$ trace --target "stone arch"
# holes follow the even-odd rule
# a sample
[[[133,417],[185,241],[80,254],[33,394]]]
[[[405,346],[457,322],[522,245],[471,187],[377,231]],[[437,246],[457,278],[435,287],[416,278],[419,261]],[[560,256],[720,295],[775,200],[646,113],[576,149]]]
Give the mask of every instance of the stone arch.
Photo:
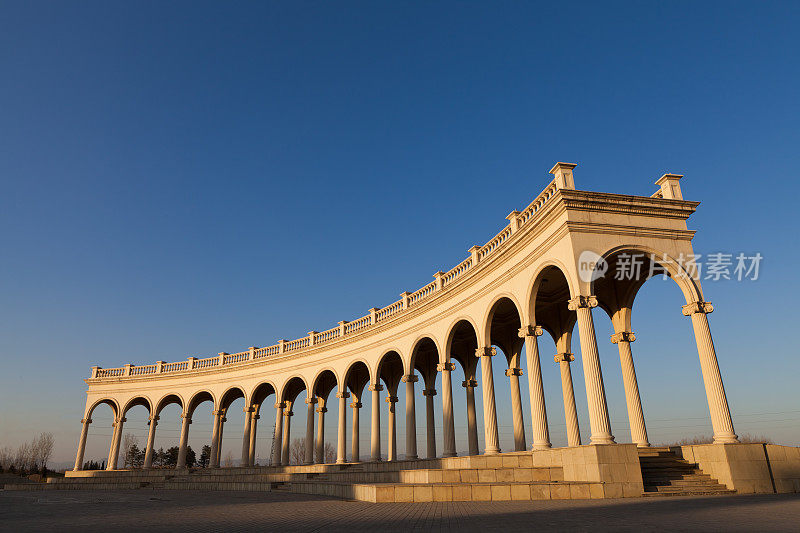
[[[260,410],[262,405],[270,395],[274,394],[276,398],[276,404],[277,402],[278,394],[277,389],[271,381],[267,380],[260,383],[254,387],[250,394],[250,401],[256,410],[256,414],[260,414]]]
[[[155,404],[155,409],[153,415],[158,416],[163,409],[167,406],[171,404],[176,404],[180,406],[182,414],[186,410],[185,408],[186,404],[183,398],[180,394],[176,393],[168,393],[161,397]]]
[[[142,406],[146,408],[148,412],[148,417],[154,416],[154,410],[153,405],[151,401],[147,396],[143,395],[139,395],[132,398],[126,403],[121,412],[122,414],[121,416],[124,418],[128,411],[132,408],[136,406]]]
[[[577,290],[571,278],[568,274],[568,270],[562,262],[556,259],[552,259],[544,262],[536,271],[529,284],[527,292],[528,297],[527,304],[527,314],[525,318],[529,322],[525,325],[537,325],[535,313],[536,309],[536,298],[544,280],[546,280],[549,272],[559,271],[563,277],[567,288],[567,300],[577,294]]]
[[[522,345],[518,332],[522,326],[524,319],[523,310],[512,294],[500,294],[494,299],[487,312],[484,324],[485,329],[484,340],[485,344],[499,346],[503,351],[509,365],[518,365],[519,361],[512,361],[512,357],[518,359],[518,353]]]
[[[221,395],[217,409],[220,410],[226,410],[230,406],[232,402],[240,398],[243,398],[246,405],[248,399],[245,390],[239,386],[231,386]]]
[[[307,391],[308,395],[309,388],[305,378],[299,375],[294,375],[284,382],[281,392],[281,402],[285,402],[287,401],[294,402],[301,391]]]
[[[415,340],[412,346],[407,373],[410,374],[416,370],[420,372],[427,388],[434,388],[436,379],[437,365],[441,358],[441,351],[439,345],[434,337],[430,335],[422,335]]]
[[[383,380],[386,384],[388,390],[392,396],[397,393],[397,387],[406,367],[406,363],[398,350],[394,349],[387,349],[380,357],[376,366],[375,381]]]
[[[473,379],[475,375],[477,359],[475,356],[475,350],[478,346],[478,328],[475,322],[469,317],[464,317],[456,320],[449,329],[447,337],[446,351],[444,356],[445,362],[457,361],[462,366],[466,379]]]
[[[568,300],[574,296],[574,288],[565,268],[554,261],[541,267],[532,282],[529,298],[529,318],[531,325],[538,325],[548,332],[555,342],[559,353],[571,352],[571,337],[577,318],[576,313],[568,309]]]
[[[493,318],[499,307],[503,304],[504,300],[508,300],[513,304],[520,321],[524,320],[524,312],[522,307],[515,296],[509,292],[503,292],[495,295],[489,305],[481,323],[481,329],[476,331],[479,333],[478,342],[487,345],[491,343],[492,325]]]
[[[196,408],[201,404],[209,400],[212,404],[212,410],[217,409],[217,403],[216,398],[213,393],[208,390],[202,390],[193,394],[189,401],[187,402],[185,410],[185,415],[191,418]]]
[[[120,414],[121,410],[118,403],[115,399],[109,398],[104,398],[99,400],[96,400],[86,412],[84,418],[90,419],[94,411],[99,405],[104,404],[108,405],[112,409],[115,419],[120,418]]]
[[[309,395],[310,396],[326,399],[330,393],[340,382],[339,377],[333,369],[329,368],[326,368],[319,371],[313,379]]]
[[[356,397],[360,399],[364,387],[369,383],[374,381],[375,379],[368,363],[362,359],[358,359],[351,362],[348,366],[338,386],[340,392],[349,388],[351,393]]]

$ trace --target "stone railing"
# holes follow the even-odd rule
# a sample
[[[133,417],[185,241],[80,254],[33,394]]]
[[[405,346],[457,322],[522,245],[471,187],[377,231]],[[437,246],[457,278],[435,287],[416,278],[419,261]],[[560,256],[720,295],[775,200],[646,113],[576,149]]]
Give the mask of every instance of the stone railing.
[[[220,366],[238,365],[291,352],[297,352],[313,346],[330,342],[349,336],[362,333],[379,324],[399,316],[410,309],[417,307],[443,290],[456,284],[480,264],[484,262],[501,248],[518,229],[533,224],[540,210],[557,194],[559,187],[555,178],[522,212],[513,211],[508,217],[509,223],[499,233],[483,246],[475,246],[469,250],[471,255],[447,272],[438,272],[434,275],[435,280],[412,293],[402,293],[402,299],[380,309],[371,309],[369,314],[352,321],[339,322],[339,326],[322,332],[311,332],[306,336],[291,341],[283,340],[274,345],[233,354],[224,354],[204,359],[191,358],[187,361],[153,364],[142,366],[127,365],[120,368],[104,369],[94,366],[91,378],[116,378],[189,371],[197,371]]]

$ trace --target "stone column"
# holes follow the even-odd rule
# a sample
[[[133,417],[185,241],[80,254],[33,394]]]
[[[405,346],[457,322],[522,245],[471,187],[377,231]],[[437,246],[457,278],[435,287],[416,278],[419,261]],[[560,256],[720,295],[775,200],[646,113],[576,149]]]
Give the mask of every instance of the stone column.
[[[469,455],[478,455],[479,451],[478,446],[475,399],[474,388],[478,387],[477,380],[473,379],[468,379],[462,382],[462,386],[465,388],[467,405],[467,427]]]
[[[89,425],[92,421],[89,417],[81,420],[82,425],[81,434],[80,434],[77,452],[75,464],[73,471],[79,471],[83,469],[83,462],[87,437],[88,435]]]
[[[347,391],[337,393],[337,397],[339,400],[338,425],[337,450],[337,464],[341,464],[346,463],[346,413],[347,399],[350,395]]]
[[[385,398],[388,405],[388,414],[389,419],[388,422],[388,450],[387,457],[388,461],[397,461],[397,449],[396,426],[396,411],[395,406],[398,401],[398,397],[390,395]]]
[[[181,433],[179,443],[179,452],[176,467],[179,468],[184,468],[186,465],[186,459],[188,448],[189,427],[192,421],[190,416],[185,413],[181,413],[182,422],[181,429]],[[148,465],[147,459],[145,459],[145,464]],[[149,469],[149,466],[144,467]]]
[[[533,450],[547,449],[551,447],[542,378],[537,337],[542,335],[543,331],[540,326],[527,326],[519,330],[519,336],[525,338],[529,389],[533,438]]]
[[[568,446],[572,447],[581,445],[581,440],[572,380],[570,364],[575,359],[572,353],[562,353],[554,356],[555,362],[559,363],[562,385],[562,389]]]
[[[577,311],[577,320],[579,329],[581,350],[590,419],[591,433],[590,444],[614,444],[614,438],[611,432],[611,427],[603,381],[599,356],[591,311],[591,307],[597,307],[597,299],[593,296],[584,296],[580,295],[570,300],[568,304],[569,310]]]
[[[643,412],[630,344],[635,340],[635,336],[632,332],[622,331],[611,335],[611,342],[618,345],[624,386],[630,430],[632,442],[636,443],[638,447],[650,447],[648,440]]]
[[[372,393],[371,432],[371,461],[381,461],[380,431],[380,403],[379,392],[383,390],[383,386],[379,384],[374,384],[369,386],[369,389]]]
[[[147,443],[146,445],[144,463],[143,468],[147,469],[151,468],[153,458],[156,429],[159,418],[158,416],[151,416],[148,423],[149,427]]]
[[[116,419],[114,425],[115,430],[114,430],[112,443],[107,465],[105,470],[116,470],[117,468],[120,445],[123,430],[123,426],[126,419],[123,417]]]
[[[212,413],[214,417],[213,422],[210,464],[208,465],[212,468],[219,468],[219,457],[221,420],[224,411],[216,410]]]
[[[351,442],[352,450],[351,449],[352,455],[351,461],[355,463],[360,462],[359,423],[359,418],[360,408],[364,405],[360,402],[355,401],[349,405],[352,409],[352,444]]]
[[[260,416],[254,408],[252,413],[252,417],[250,437],[249,450],[249,458],[248,462],[249,466],[254,466],[256,461],[257,436],[256,438],[258,421],[260,418]]]
[[[505,376],[509,377],[510,393],[512,408],[512,415],[514,435],[515,451],[526,451],[526,441],[519,383],[519,376],[523,375],[522,368],[508,368],[505,372]]]
[[[426,408],[427,436],[426,440],[427,446],[427,452],[426,456],[428,459],[432,459],[436,457],[435,423],[434,412],[434,397],[437,393],[436,389],[423,389],[423,395],[426,399]]]
[[[484,382],[483,395],[484,424],[485,438],[485,447],[484,454],[489,455],[496,454],[500,452],[494,389],[491,357],[496,355],[496,349],[492,347],[484,347],[476,349],[476,356],[480,357],[481,362],[482,380]]]
[[[276,414],[275,427],[273,440],[271,464],[276,466],[281,464],[282,454],[282,447],[283,417],[283,411],[285,407],[285,402],[278,402],[275,404]]]
[[[710,302],[694,302],[683,307],[683,314],[691,318],[701,365],[701,369],[705,386],[714,433],[714,443],[732,443],[739,442],[738,438],[734,431],[733,425],[710,330],[707,317],[714,309]]]
[[[256,410],[251,406],[243,407],[244,417],[244,424],[242,445],[241,460],[240,466],[250,466],[250,454],[252,413]]]
[[[221,467],[221,463],[223,444],[223,435],[224,425],[227,420],[225,414],[227,413],[227,409],[223,411],[223,414],[220,419],[219,426],[219,437],[218,442],[217,461],[217,465]]]
[[[287,406],[283,414],[285,419],[284,423],[281,458],[281,464],[285,466],[290,465],[290,452],[291,438],[290,434],[291,426],[291,417],[293,416],[292,407],[292,402],[286,402]]]
[[[314,464],[314,421],[315,405],[317,401],[316,397],[306,398],[307,410],[307,423],[305,441],[305,449],[304,464]]]
[[[443,398],[442,402],[443,412],[443,457],[452,457],[457,455],[455,439],[453,400],[451,372],[456,368],[453,362],[441,363],[437,365],[437,370],[442,373],[442,384]]]
[[[416,426],[415,403],[415,388],[414,384],[418,381],[418,376],[414,374],[408,374],[401,379],[406,383],[406,453],[405,457],[407,460],[418,459],[417,449]]]
[[[325,406],[325,400],[321,398],[318,398],[318,403],[319,407],[317,407],[316,411],[318,415],[317,422],[316,447],[316,463],[321,464],[325,464],[325,451],[324,428],[325,413],[327,412],[327,408]]]

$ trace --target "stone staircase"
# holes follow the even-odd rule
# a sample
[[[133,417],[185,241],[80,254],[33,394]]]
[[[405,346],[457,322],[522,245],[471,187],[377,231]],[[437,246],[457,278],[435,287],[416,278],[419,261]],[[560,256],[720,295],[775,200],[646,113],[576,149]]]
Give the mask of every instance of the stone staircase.
[[[47,483],[6,485],[6,490],[113,490],[118,489],[171,490],[222,490],[271,491],[313,494],[373,502],[483,501],[594,498],[604,498],[603,482],[565,481],[562,466],[534,466],[530,451],[490,456],[470,456],[443,459],[334,465],[308,465],[304,466],[169,470],[138,470],[70,472],[67,477],[49,479]]]
[[[701,471],[697,464],[689,463],[667,447],[653,447],[638,449],[644,488],[644,496],[652,497],[671,496],[718,495],[733,494],[737,493]]]

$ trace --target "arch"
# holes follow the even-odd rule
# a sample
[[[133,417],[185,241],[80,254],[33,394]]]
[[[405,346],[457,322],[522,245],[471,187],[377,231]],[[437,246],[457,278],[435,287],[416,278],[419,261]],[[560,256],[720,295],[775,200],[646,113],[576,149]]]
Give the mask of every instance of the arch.
[[[372,372],[367,362],[362,359],[358,359],[351,362],[347,368],[341,382],[338,384],[339,392],[349,388],[351,393],[356,397],[360,398],[364,387],[368,383],[374,381]]]
[[[536,301],[539,291],[542,287],[542,283],[546,278],[547,273],[556,270],[562,275],[566,284],[567,288],[568,299],[573,297],[577,292],[570,277],[567,273],[568,269],[561,261],[554,259],[545,262],[539,267],[532,278],[527,291],[528,299],[527,315],[524,317],[529,323],[525,325],[538,325],[535,314],[536,310]]]
[[[483,337],[479,336],[478,342],[487,345],[491,344],[492,322],[495,314],[504,300],[509,300],[513,305],[521,323],[524,319],[523,309],[522,308],[514,295],[508,292],[503,292],[496,295],[491,302],[481,324],[481,331]]]
[[[250,394],[250,401],[253,406],[255,406],[257,414],[260,414],[260,409],[265,400],[272,394],[275,394],[277,403],[278,394],[277,388],[272,381],[268,380],[261,382],[254,387]]]
[[[293,402],[303,390],[308,391],[309,389],[305,378],[299,375],[294,375],[285,381],[281,391],[281,402],[289,401]]]
[[[406,367],[405,363],[399,351],[393,349],[389,349],[383,353],[379,359],[376,369],[376,381],[383,380],[386,384],[389,391],[393,394],[397,392],[397,387]]]
[[[566,271],[560,266],[554,263],[544,266],[539,270],[532,283],[532,291],[529,295],[529,319],[532,325],[538,325],[548,332],[556,344],[559,353],[570,352],[571,336],[577,317],[576,311],[569,311],[568,302],[573,295],[573,289]]]
[[[513,355],[516,351],[515,347],[521,347],[518,331],[522,326],[524,319],[522,310],[517,301],[507,294],[495,298],[486,315],[484,342],[488,345],[495,345],[500,347],[510,366]]]
[[[409,367],[406,373],[411,374],[417,369],[423,377],[426,386],[433,387],[436,379],[437,365],[441,358],[441,351],[439,346],[434,337],[429,335],[425,335],[417,338],[413,343],[409,360]]]
[[[248,397],[247,399],[246,393],[242,387],[236,386],[231,386],[221,395],[219,403],[220,404],[216,407],[220,410],[224,410],[228,408],[235,399],[244,398],[246,405]]]
[[[448,332],[446,350],[444,357],[445,362],[457,361],[461,366],[467,379],[475,378],[477,359],[474,355],[479,343],[478,336],[478,328],[474,321],[468,317],[464,317],[459,319],[453,324]]]
[[[438,355],[439,359],[436,363],[441,362],[443,351],[440,342],[436,336],[431,333],[423,333],[416,337],[411,344],[411,348],[406,369],[409,373],[413,371],[415,366],[415,359],[418,354],[417,351],[421,342],[427,339],[432,342]]]
[[[123,418],[132,407],[138,406],[142,406],[146,408],[148,412],[148,417],[154,416],[154,412],[153,405],[150,399],[147,396],[141,395],[132,398],[127,402],[121,412]]]
[[[195,409],[202,403],[209,401],[212,403],[212,410],[217,409],[217,405],[216,398],[213,393],[208,390],[202,390],[193,394],[186,406],[185,411],[185,415],[191,417]]]
[[[96,400],[86,412],[84,418],[90,419],[92,414],[96,407],[102,404],[105,404],[110,406],[114,414],[114,419],[120,418],[120,408],[118,403],[115,399],[109,398],[102,398],[104,399]]]
[[[163,409],[167,406],[174,403],[180,406],[182,412],[185,412],[185,402],[183,398],[180,394],[176,393],[168,393],[158,400],[155,404],[155,410],[153,414],[154,416],[158,416]]]
[[[310,396],[326,398],[337,385],[340,381],[338,376],[334,370],[330,368],[326,368],[319,371],[313,379]]]

